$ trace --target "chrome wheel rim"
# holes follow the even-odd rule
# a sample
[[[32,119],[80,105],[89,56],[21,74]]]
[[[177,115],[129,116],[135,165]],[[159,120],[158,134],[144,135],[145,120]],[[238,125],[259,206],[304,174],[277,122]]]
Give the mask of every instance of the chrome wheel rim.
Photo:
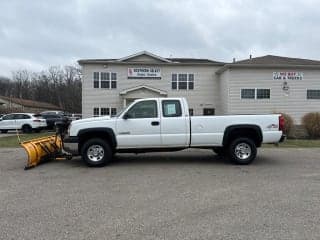
[[[251,155],[251,148],[249,144],[245,143],[238,143],[240,144],[236,145],[235,150],[235,154],[239,159],[244,160],[250,157]]]
[[[103,159],[104,155],[104,150],[102,146],[98,145],[93,145],[89,147],[87,151],[87,156],[91,161],[96,162],[97,162]]]

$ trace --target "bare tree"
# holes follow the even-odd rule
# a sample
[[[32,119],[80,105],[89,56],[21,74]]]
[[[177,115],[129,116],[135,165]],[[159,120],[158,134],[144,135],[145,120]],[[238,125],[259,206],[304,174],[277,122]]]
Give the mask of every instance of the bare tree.
[[[69,112],[80,113],[81,111],[81,73],[80,68],[77,64],[73,66],[66,66],[62,67],[58,66],[50,66],[47,71],[35,72],[31,72],[27,70],[20,70],[12,72],[12,80],[0,77],[0,95],[34,100],[39,101],[48,102],[56,105]]]

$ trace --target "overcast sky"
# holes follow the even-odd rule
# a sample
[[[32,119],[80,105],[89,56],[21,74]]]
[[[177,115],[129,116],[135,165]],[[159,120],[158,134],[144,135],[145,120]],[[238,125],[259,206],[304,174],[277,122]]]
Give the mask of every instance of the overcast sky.
[[[320,1],[312,0],[286,0],[280,1],[270,0],[266,1],[246,0],[137,0],[59,0],[52,1],[0,0],[0,75],[11,76],[12,70],[25,69],[36,71],[45,69],[51,65],[60,65],[71,64],[82,58],[120,58],[140,51],[145,50],[164,57],[190,57],[207,58],[223,61],[232,61],[233,57],[240,59],[247,58],[251,53],[254,57],[268,54],[315,59],[320,59]]]

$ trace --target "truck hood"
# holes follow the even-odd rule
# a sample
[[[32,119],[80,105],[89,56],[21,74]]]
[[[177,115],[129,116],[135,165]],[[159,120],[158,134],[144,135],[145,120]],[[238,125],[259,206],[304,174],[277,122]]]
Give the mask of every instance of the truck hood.
[[[72,124],[77,124],[86,123],[98,121],[105,120],[109,120],[112,118],[109,116],[103,116],[101,117],[94,117],[82,119],[78,120],[72,121]]]
[[[89,118],[78,120],[72,121],[69,127],[69,132],[70,136],[76,136],[80,130],[84,129],[95,128],[110,128],[114,130],[116,121],[116,118],[112,118],[109,116],[105,116],[101,117],[97,117]]]

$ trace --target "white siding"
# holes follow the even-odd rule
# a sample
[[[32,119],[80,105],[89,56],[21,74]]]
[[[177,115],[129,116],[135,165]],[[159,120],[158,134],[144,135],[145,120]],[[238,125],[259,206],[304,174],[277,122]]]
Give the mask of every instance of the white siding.
[[[228,103],[229,105],[229,86],[228,88],[229,82],[229,77],[230,73],[229,70],[225,70],[220,76],[220,82],[219,80],[220,86],[220,93],[221,109],[221,114],[227,114],[229,110]]]
[[[217,114],[221,113],[219,90],[218,77],[215,73],[219,67],[211,66],[185,66],[157,65],[155,64],[150,66],[160,67],[162,77],[160,80],[136,79],[127,79],[127,71],[128,67],[137,67],[137,65],[130,65],[128,62],[128,65],[122,65],[110,64],[105,67],[107,65],[101,64],[83,64],[82,112],[85,118],[86,117],[92,116],[94,107],[116,107],[118,111],[123,108],[123,99],[120,93],[122,90],[142,85],[144,85],[159,89],[167,92],[169,97],[186,97],[189,103],[190,107],[194,109],[194,115],[203,115],[203,108],[215,108]],[[104,72],[104,71],[117,73],[117,89],[100,89],[93,88],[93,72]],[[194,90],[171,90],[171,83],[172,73],[194,73]],[[145,66],[142,63],[141,66]]]
[[[293,117],[296,124],[299,124],[302,116],[306,113],[313,111],[320,111],[320,100],[307,100],[307,89],[320,89],[320,70],[313,70],[299,69],[295,70],[291,69],[231,69],[229,75],[228,88],[229,86],[229,107],[228,114],[253,114],[260,113],[258,114],[281,112],[287,113]],[[290,87],[288,96],[287,97],[282,89],[283,80],[273,80],[273,72],[279,72],[282,71],[294,71],[303,72],[304,76],[304,80],[287,80],[289,87]],[[271,88],[271,94],[270,99],[241,99],[240,92],[242,88]]]

